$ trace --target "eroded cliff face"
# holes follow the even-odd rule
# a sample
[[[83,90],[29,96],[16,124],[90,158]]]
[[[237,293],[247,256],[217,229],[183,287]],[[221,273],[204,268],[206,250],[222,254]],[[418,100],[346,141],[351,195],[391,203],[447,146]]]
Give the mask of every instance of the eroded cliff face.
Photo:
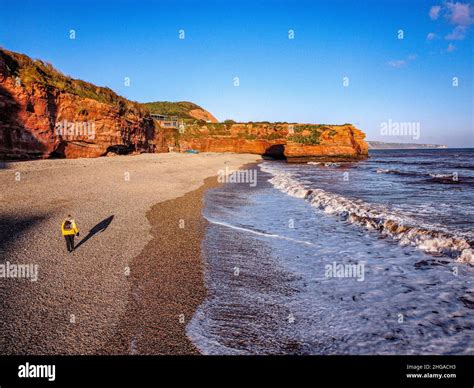
[[[293,124],[285,123],[236,123],[232,122],[218,123],[214,116],[197,105],[187,102],[176,103],[158,102],[145,105],[130,101],[116,94],[111,90],[65,76],[48,64],[20,54],[0,49],[0,159],[23,159],[57,157],[75,158],[82,157],[93,157],[121,153],[184,151],[191,149],[203,152],[221,152],[250,153],[286,159],[290,162],[348,160],[356,160],[366,158],[368,151],[364,133],[350,124],[340,125]],[[146,105],[156,106],[165,109],[184,109],[186,118],[184,129],[161,128],[157,121],[153,120]]]
[[[112,96],[109,103],[100,101],[64,91],[48,82],[47,74],[42,68],[45,64],[35,62],[25,56],[0,50],[0,157],[4,159],[17,159],[44,158],[53,156],[70,158],[85,157],[95,157],[104,155],[110,150],[118,152],[154,152],[156,147],[154,123],[147,112],[128,104],[125,100],[107,91]],[[39,76],[44,78],[45,82],[36,81]],[[98,94],[103,88],[97,88]],[[26,71],[24,66],[29,66]]]
[[[341,125],[289,124],[256,123],[229,124],[219,123],[221,124],[193,125],[187,125],[179,139],[180,150],[194,149],[204,152],[224,152],[251,153],[286,159],[291,162],[302,162],[311,160],[326,161],[348,161],[364,159],[369,154],[364,132],[349,124]]]
[[[212,123],[218,123],[218,120],[209,112],[203,109],[193,109],[189,111],[189,115],[198,120],[201,120]]]

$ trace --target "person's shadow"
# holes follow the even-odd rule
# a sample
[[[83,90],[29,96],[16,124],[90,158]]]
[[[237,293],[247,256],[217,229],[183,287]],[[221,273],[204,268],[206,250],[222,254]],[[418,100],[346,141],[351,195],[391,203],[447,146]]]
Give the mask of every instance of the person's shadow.
[[[79,248],[79,247],[85,243],[96,234],[103,231],[109,226],[112,221],[114,217],[114,215],[112,215],[107,218],[103,220],[92,228],[93,229],[90,229],[86,237],[85,237],[76,245],[75,249]]]

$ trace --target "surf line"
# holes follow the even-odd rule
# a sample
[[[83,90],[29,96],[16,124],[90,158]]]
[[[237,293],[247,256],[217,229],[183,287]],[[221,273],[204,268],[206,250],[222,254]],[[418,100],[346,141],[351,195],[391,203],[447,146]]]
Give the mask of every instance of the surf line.
[[[315,247],[319,247],[319,245],[306,241],[302,240],[294,239],[290,237],[282,236],[275,234],[266,233],[260,232],[254,230],[236,226],[229,224],[225,222],[213,220],[205,216],[203,217],[211,223],[229,228],[245,232],[254,234],[265,237],[271,238],[275,238],[290,241],[297,243]]]

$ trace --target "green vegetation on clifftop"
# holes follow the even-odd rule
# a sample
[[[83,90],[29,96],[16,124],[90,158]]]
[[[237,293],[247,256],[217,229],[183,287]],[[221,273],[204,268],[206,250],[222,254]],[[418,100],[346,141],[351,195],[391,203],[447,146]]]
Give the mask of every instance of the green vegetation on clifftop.
[[[151,113],[161,114],[173,116],[177,116],[184,119],[191,119],[195,120],[195,118],[189,114],[189,111],[196,109],[203,109],[203,108],[191,102],[182,101],[180,102],[156,101],[158,102],[153,102],[145,103],[141,104],[146,107]]]
[[[17,77],[22,86],[28,89],[34,84],[41,85],[48,89],[55,88],[62,92],[69,93],[84,98],[89,98],[97,101],[103,103],[117,106],[121,113],[128,111],[143,115],[148,112],[139,103],[130,101],[125,98],[120,96],[107,87],[99,87],[91,83],[69,77],[65,75],[56,69],[49,63],[44,62],[40,60],[34,60],[23,54],[13,52],[0,48],[0,58],[5,62],[7,69],[7,76],[13,77]]]

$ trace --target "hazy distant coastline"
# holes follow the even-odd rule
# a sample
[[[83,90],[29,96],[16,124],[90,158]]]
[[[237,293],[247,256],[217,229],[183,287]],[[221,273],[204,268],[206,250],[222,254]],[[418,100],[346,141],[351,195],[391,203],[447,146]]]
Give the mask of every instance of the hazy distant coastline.
[[[376,141],[366,141],[369,149],[444,149],[449,148],[445,145],[431,144],[403,143],[391,143]]]

